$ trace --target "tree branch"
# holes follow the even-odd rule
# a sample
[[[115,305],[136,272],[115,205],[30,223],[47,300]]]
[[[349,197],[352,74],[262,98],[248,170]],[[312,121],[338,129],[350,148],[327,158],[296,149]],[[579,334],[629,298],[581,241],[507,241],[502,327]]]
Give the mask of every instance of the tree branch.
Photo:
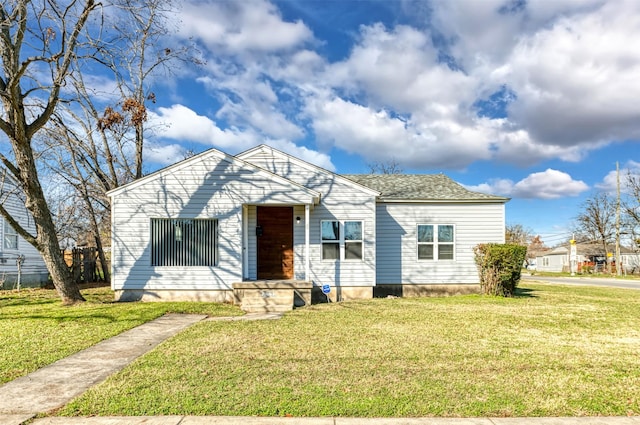
[[[31,138],[50,118],[59,100],[59,96],[60,90],[72,61],[79,36],[90,14],[95,9],[96,5],[94,0],[86,0],[84,8],[80,16],[76,22],[68,41],[63,41],[61,48],[64,53],[62,64],[58,65],[56,69],[57,73],[54,78],[53,85],[46,106],[42,112],[27,128],[27,137]],[[66,32],[62,35],[66,37]]]

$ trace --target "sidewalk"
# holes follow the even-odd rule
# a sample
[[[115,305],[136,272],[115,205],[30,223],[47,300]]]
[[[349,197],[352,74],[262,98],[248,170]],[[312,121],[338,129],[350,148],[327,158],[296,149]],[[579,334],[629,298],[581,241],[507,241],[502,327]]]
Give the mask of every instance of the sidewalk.
[[[221,425],[381,425],[504,425],[527,424],[558,425],[640,425],[640,417],[591,417],[569,418],[299,418],[273,417],[151,416],[131,417],[51,417],[32,420],[37,415],[61,407],[93,386],[101,382],[162,342],[207,317],[202,315],[169,314],[125,332],[6,384],[0,387],[0,425],[20,425],[27,422],[31,425],[61,425],[65,424],[112,425],[200,425],[208,424]],[[206,320],[272,320],[282,317],[278,312],[234,317],[210,318]]]
[[[120,417],[66,418],[54,417],[35,420],[32,425],[78,425],[82,424],[93,425],[282,425],[423,425],[516,425],[521,424],[530,425],[640,425],[640,417],[591,417],[569,418],[287,418],[281,417],[277,418],[190,416],[165,416],[163,417]]]

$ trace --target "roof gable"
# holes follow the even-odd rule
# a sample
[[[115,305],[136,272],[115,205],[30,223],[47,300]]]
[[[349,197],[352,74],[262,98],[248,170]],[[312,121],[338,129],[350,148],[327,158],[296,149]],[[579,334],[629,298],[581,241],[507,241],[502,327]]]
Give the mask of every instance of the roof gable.
[[[298,190],[305,193],[313,199],[315,204],[319,203],[321,194],[314,190],[305,187],[291,180],[273,173],[241,159],[213,148],[199,154],[159,170],[132,182],[121,186],[108,192],[107,195],[113,197],[126,190],[132,189],[150,182],[172,174],[193,166],[193,165],[211,158],[215,157],[221,161],[225,161],[233,165],[248,168],[264,175],[270,179],[274,180],[282,184],[288,185],[293,189]]]
[[[492,202],[505,203],[510,199],[502,197],[470,191],[444,174],[355,174],[343,176],[358,183],[371,188],[380,192],[381,201],[445,201],[468,202]]]
[[[310,171],[328,175],[339,180],[343,183],[355,189],[369,194],[375,196],[379,196],[380,192],[375,189],[348,178],[344,176],[330,171],[315,165],[289,154],[267,145],[262,144],[239,154],[235,157],[251,163],[251,158],[256,155],[263,153],[266,153],[274,157],[284,158],[298,166]]]

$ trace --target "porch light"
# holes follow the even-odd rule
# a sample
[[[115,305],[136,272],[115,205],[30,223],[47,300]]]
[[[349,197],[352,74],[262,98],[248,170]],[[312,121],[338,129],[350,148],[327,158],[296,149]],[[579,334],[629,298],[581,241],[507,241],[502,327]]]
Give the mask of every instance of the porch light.
[[[302,217],[298,216],[296,218],[296,224],[300,224],[301,220],[301,218]]]

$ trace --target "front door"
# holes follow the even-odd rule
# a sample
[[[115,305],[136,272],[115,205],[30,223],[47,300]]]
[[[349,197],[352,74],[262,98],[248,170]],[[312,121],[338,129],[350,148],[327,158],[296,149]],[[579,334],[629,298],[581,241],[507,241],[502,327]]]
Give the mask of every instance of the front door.
[[[293,207],[257,207],[257,227],[256,231],[257,239],[257,278],[266,280],[279,279],[292,279],[294,269],[293,264],[294,260],[293,249]]]

